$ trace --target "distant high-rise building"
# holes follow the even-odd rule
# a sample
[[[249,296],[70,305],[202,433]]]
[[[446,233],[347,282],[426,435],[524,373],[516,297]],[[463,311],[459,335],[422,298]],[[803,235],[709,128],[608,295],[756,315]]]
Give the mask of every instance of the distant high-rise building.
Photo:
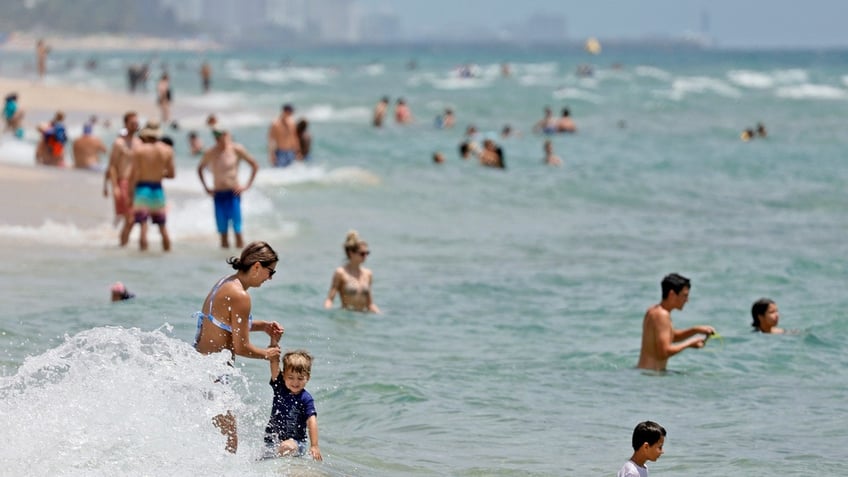
[[[380,44],[396,42],[402,39],[402,30],[399,16],[391,12],[379,12],[363,16],[360,23],[360,31],[359,40],[362,42]]]
[[[273,25],[287,29],[299,35],[305,34],[307,25],[307,12],[308,4],[307,0],[268,0],[266,14],[269,23]]]
[[[552,13],[536,13],[528,18],[523,28],[520,29],[519,35],[514,39],[525,42],[554,43],[563,41],[568,39],[567,30],[567,18],[563,15]]]
[[[307,19],[309,32],[316,40],[326,43],[356,43],[359,39],[359,18],[357,5],[355,0],[319,0],[308,3]]]

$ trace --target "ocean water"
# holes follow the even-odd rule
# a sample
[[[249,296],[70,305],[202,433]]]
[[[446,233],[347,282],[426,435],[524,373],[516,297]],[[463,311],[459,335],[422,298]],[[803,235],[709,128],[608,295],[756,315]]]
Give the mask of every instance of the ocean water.
[[[564,49],[397,49],[135,54],[58,51],[51,59],[51,82],[121,91],[127,64],[151,58],[155,78],[164,62],[172,74],[177,120],[177,178],[166,182],[173,252],[161,253],[154,229],[149,253],[119,248],[109,220],[93,228],[69,221],[22,228],[0,221],[0,240],[11,257],[0,264],[6,318],[0,322],[0,459],[3,475],[79,475],[612,476],[629,457],[632,428],[641,420],[656,420],[668,430],[664,457],[649,465],[653,475],[800,476],[835,475],[848,457],[848,367],[845,280],[848,273],[844,118],[848,112],[848,51],[786,51],[608,50],[596,57]],[[255,317],[279,321],[286,329],[283,348],[308,348],[316,358],[308,388],[317,401],[323,464],[299,458],[257,462],[271,401],[267,362],[239,359],[233,389],[214,388],[208,379],[225,369],[225,356],[201,356],[192,350],[195,312],[235,251],[218,249],[210,199],[203,194],[184,140],[188,129],[202,130],[206,114],[213,111],[264,167],[266,126],[286,101],[309,120],[314,140],[313,162],[281,170],[263,168],[243,202],[246,239],[269,241],[282,257],[276,277],[251,293]],[[636,371],[644,309],[660,299],[659,281],[672,271],[693,279],[690,302],[672,316],[677,327],[712,324],[724,338],[670,358],[668,375]],[[369,242],[378,316],[322,309],[333,269],[343,262],[342,241],[351,228]],[[460,159],[456,151],[466,124],[492,135],[508,123],[522,135],[502,141],[508,170],[490,170]],[[382,95],[407,98],[417,123],[374,130],[370,125],[371,108]],[[762,295],[777,300],[788,336],[766,336],[750,332],[750,305]],[[576,135],[543,137],[531,132],[545,106],[569,107],[580,131]],[[209,419],[225,408],[239,415],[240,453],[229,456]],[[22,142],[2,139],[0,157],[5,162],[30,164],[34,137]],[[28,76],[32,56],[5,53],[0,75]],[[108,287],[115,279],[125,282],[138,298],[118,305],[108,302]],[[214,67],[213,93],[201,95],[197,68],[205,56]],[[435,130],[432,119],[447,106],[457,113],[456,129]],[[738,133],[762,120],[769,137],[742,143]],[[564,167],[543,166],[543,140],[551,139]],[[476,78],[458,78],[458,66],[476,64]],[[590,79],[574,75],[582,62],[595,65]],[[439,167],[429,160],[439,150],[449,159]],[[99,62],[95,73],[82,67],[90,56]],[[512,76],[500,76],[502,62],[510,63]]]

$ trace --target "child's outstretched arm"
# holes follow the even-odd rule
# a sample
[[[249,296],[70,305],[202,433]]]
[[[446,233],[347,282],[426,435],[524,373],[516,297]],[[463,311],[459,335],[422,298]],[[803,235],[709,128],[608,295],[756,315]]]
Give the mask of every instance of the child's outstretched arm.
[[[311,415],[307,420],[307,426],[310,442],[310,447],[309,451],[314,460],[323,461],[318,442],[319,439],[318,432],[317,415]]]
[[[280,357],[269,359],[270,366],[270,370],[271,380],[273,381],[277,379],[280,373]],[[271,337],[269,347],[274,347],[279,348],[279,341],[282,335],[281,334],[277,335],[272,334]]]

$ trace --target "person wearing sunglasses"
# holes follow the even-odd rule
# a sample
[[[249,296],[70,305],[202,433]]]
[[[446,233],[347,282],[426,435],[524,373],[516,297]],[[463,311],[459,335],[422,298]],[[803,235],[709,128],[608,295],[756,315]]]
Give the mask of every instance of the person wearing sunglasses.
[[[252,287],[259,287],[265,282],[273,277],[278,261],[277,253],[265,242],[252,242],[246,246],[239,257],[230,257],[227,261],[236,272],[219,280],[205,299],[202,310],[194,314],[197,320],[197,329],[194,346],[197,351],[204,354],[214,354],[228,349],[232,354],[233,361],[236,355],[250,358],[268,360],[278,360],[280,356],[279,346],[259,347],[251,343],[249,333],[255,331],[263,331],[270,336],[279,338],[284,332],[283,326],[276,322],[254,320],[251,313],[251,298],[247,290]],[[212,421],[227,438],[226,449],[232,453],[236,452],[238,445],[235,416],[229,411],[225,414],[217,415]],[[221,376],[216,382],[227,383],[229,376]]]
[[[380,313],[378,306],[374,303],[371,290],[373,277],[371,270],[364,267],[363,264],[370,253],[367,243],[361,239],[356,231],[352,230],[347,235],[344,245],[344,250],[347,257],[347,263],[335,270],[327,297],[324,304],[325,309],[331,309],[337,293],[340,297],[342,308],[355,311]]]

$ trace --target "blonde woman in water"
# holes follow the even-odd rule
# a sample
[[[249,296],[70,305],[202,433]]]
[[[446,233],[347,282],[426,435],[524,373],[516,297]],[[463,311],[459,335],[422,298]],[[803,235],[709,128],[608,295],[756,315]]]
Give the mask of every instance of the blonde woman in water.
[[[324,304],[325,308],[329,309],[333,307],[334,297],[339,293],[342,307],[349,310],[367,312],[380,313],[380,309],[373,302],[371,289],[373,276],[371,270],[362,266],[370,252],[367,243],[360,238],[356,231],[349,231],[343,246],[347,257],[347,263],[336,269],[333,275],[331,286]]]

